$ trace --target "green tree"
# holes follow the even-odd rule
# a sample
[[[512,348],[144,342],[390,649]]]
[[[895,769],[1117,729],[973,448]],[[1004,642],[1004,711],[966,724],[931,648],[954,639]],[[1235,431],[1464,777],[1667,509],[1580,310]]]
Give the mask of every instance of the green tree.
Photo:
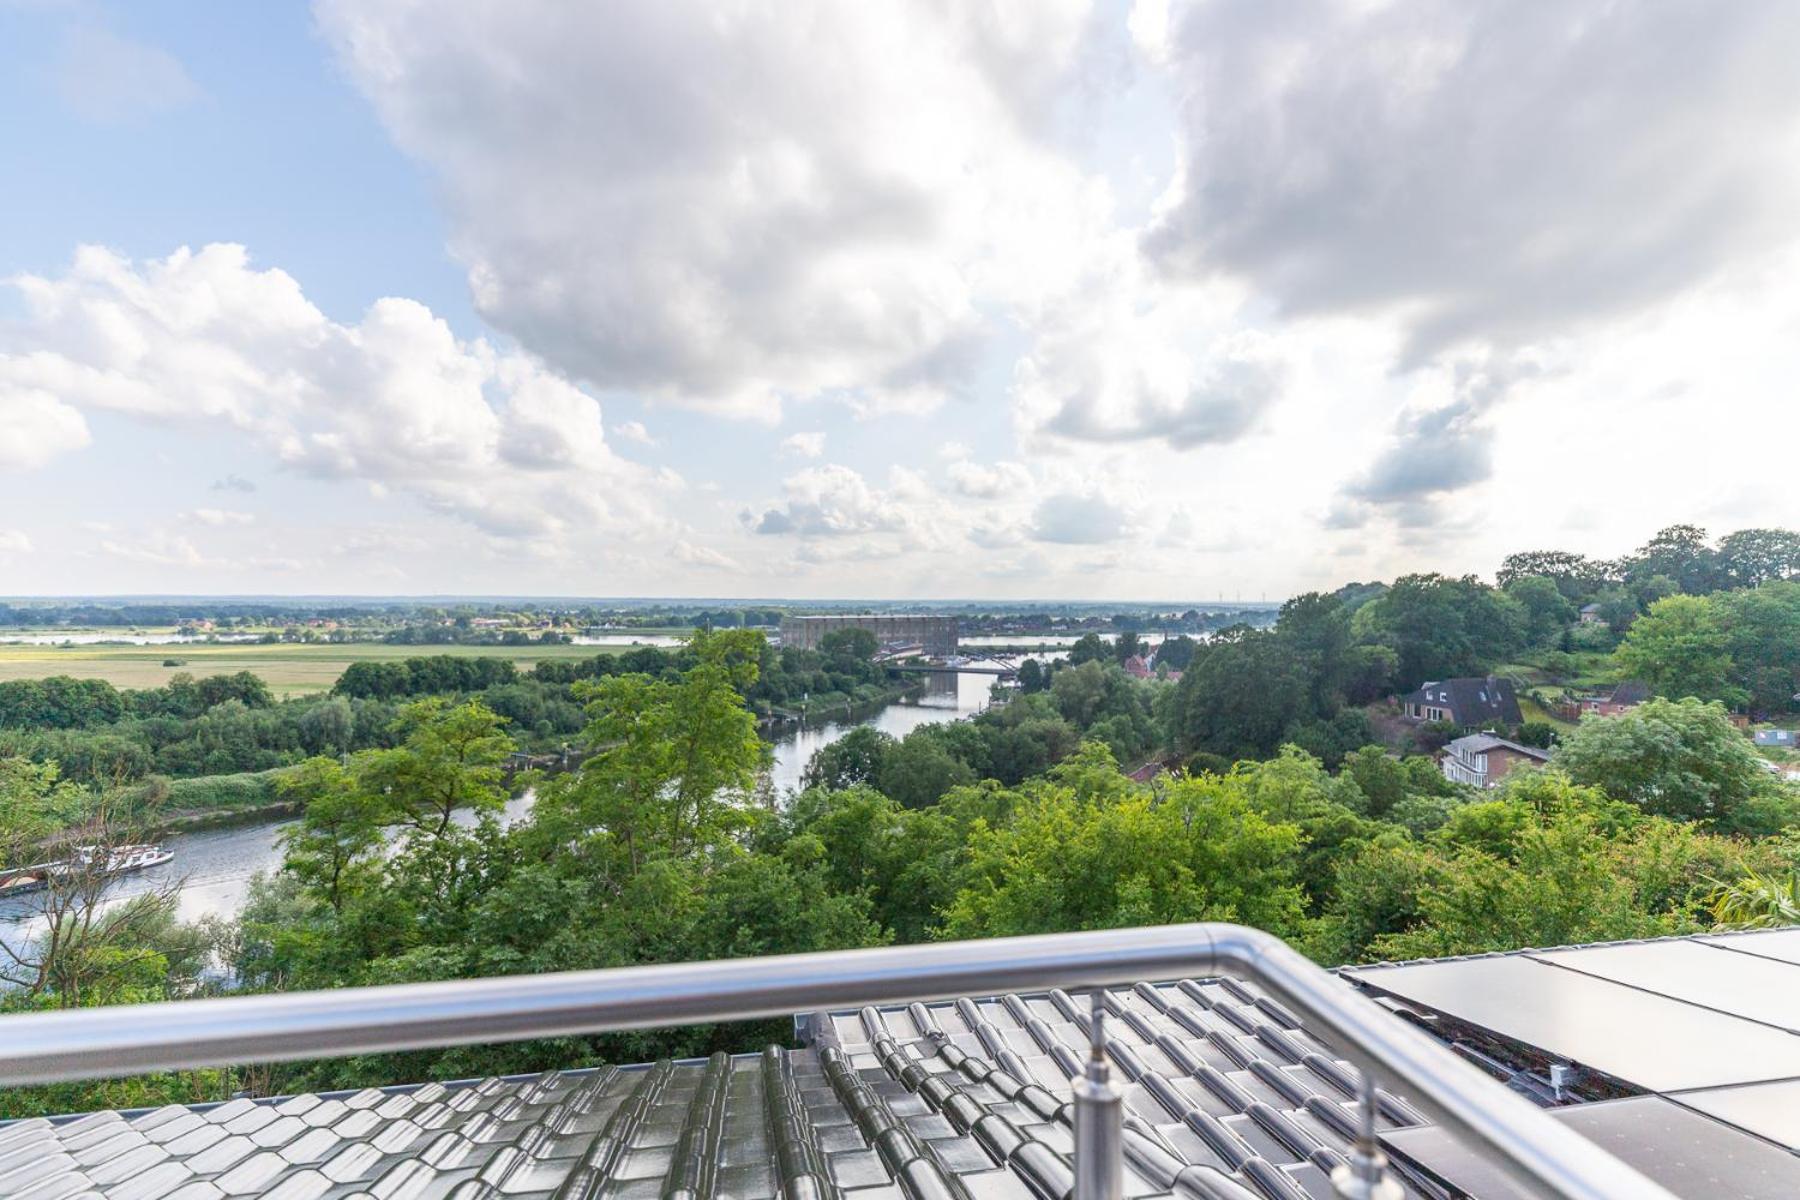
[[[887,757],[898,743],[894,737],[869,725],[861,725],[853,728],[814,753],[803,774],[803,786],[807,788],[821,787],[836,790],[875,783],[881,775]]]
[[[976,773],[948,749],[942,740],[927,728],[916,731],[893,747],[885,757],[878,780],[880,791],[906,808],[919,808],[935,803],[952,788],[975,782]]]
[[[1607,566],[1579,554],[1563,551],[1533,551],[1507,555],[1496,575],[1497,582],[1504,589],[1510,590],[1515,581],[1531,577],[1549,578],[1565,599],[1572,602],[1591,594],[1604,582],[1608,574]]]
[[[1790,579],[1800,574],[1800,533],[1784,529],[1749,529],[1735,532],[1721,539],[1716,554],[1716,564],[1727,586],[1742,588],[1756,587],[1765,583]]]
[[[1272,632],[1240,629],[1224,631],[1219,638],[1202,647],[1177,686],[1170,713],[1171,729],[1180,751],[1204,751],[1230,758],[1253,758],[1273,753],[1293,723],[1312,710],[1309,683],[1289,646]]]
[[[853,627],[833,630],[820,637],[819,652],[829,658],[844,658],[854,662],[866,662],[873,658],[881,646],[874,633],[862,627]]]
[[[355,731],[354,711],[348,699],[340,695],[330,697],[307,708],[296,723],[296,729],[302,744],[309,753],[321,755],[347,753],[353,748]]]
[[[352,894],[376,882],[379,877],[379,851],[383,844],[383,825],[392,813],[387,797],[365,789],[355,774],[331,758],[312,758],[282,776],[276,786],[283,796],[302,804],[301,819],[281,833],[285,871],[323,897],[340,917]]]
[[[1622,587],[1608,587],[1597,593],[1593,602],[1598,606],[1597,615],[1605,630],[1616,636],[1622,636],[1639,617],[1641,606],[1634,592]],[[1581,629],[1591,629],[1595,626],[1585,626]]]
[[[1362,812],[1370,817],[1383,818],[1410,796],[1449,797],[1457,794],[1457,786],[1446,779],[1435,762],[1423,756],[1397,758],[1380,745],[1365,745],[1346,757],[1339,773],[1350,776],[1363,800]]]
[[[1800,691],[1800,583],[1773,582],[1748,590],[1722,594],[1711,598],[1725,631],[1725,647],[1731,663],[1731,683],[1742,690],[1749,707],[1759,712],[1785,712],[1792,708],[1796,691]]]
[[[412,703],[402,711],[398,726],[403,745],[393,750],[372,751],[358,758],[356,766],[361,788],[385,797],[390,821],[404,824],[426,838],[443,837],[449,832],[458,809],[497,811],[504,803],[503,764],[516,745],[502,730],[503,720],[479,702],[452,704],[439,698]]]
[[[1109,644],[1096,633],[1087,633],[1080,637],[1071,647],[1066,662],[1072,666],[1077,666],[1090,661],[1108,661],[1112,656]]]
[[[1515,579],[1505,587],[1506,594],[1519,603],[1525,614],[1525,638],[1530,645],[1539,647],[1552,644],[1576,617],[1575,608],[1562,593],[1555,581],[1544,576],[1526,576]]]
[[[1706,530],[1697,526],[1682,524],[1668,527],[1658,532],[1640,549],[1622,561],[1624,578],[1629,582],[1660,575],[1673,579],[1684,593],[1699,594],[1712,591],[1719,571],[1716,556],[1709,545]]]
[[[1691,698],[1678,701],[1654,699],[1616,716],[1585,718],[1576,730],[1564,736],[1552,763],[1578,784],[1599,788],[1611,797],[1634,804],[1646,812],[1679,820],[1708,822],[1725,831],[1750,830],[1784,823],[1790,802],[1789,789],[1764,769],[1747,739],[1731,723],[1723,706]]]
[[[1218,919],[1240,921],[1289,935],[1300,926],[1302,897],[1292,869],[1301,838],[1298,827],[1269,820],[1255,811],[1239,785],[1218,777],[1182,778],[1171,784],[1161,803],[1153,803],[1148,791],[1120,788],[1109,755],[1096,760],[1091,751],[1022,788],[1013,820],[999,828],[980,823],[972,830],[966,879],[948,912],[945,932],[952,937],[980,937]]]
[[[1398,655],[1397,683],[1401,688],[1412,689],[1427,680],[1472,675],[1511,658],[1522,645],[1526,616],[1517,601],[1469,576],[1460,578],[1424,574],[1399,577],[1387,591],[1358,610],[1351,624],[1359,640],[1389,647]]]
[[[1641,680],[1658,693],[1738,704],[1745,699],[1745,691],[1734,684],[1729,640],[1714,600],[1708,597],[1681,595],[1660,600],[1635,622],[1613,655],[1618,669],[1625,678]]]
[[[1318,593],[1308,593],[1288,600],[1281,608],[1275,632],[1288,649],[1301,673],[1307,679],[1313,715],[1330,718],[1343,703],[1353,667],[1350,614],[1339,597]]]
[[[1156,658],[1157,665],[1173,671],[1184,671],[1190,664],[1199,643],[1191,637],[1184,635],[1167,638],[1157,649]]]
[[[1109,699],[1119,687],[1125,686],[1125,676],[1101,661],[1089,661],[1056,672],[1050,686],[1050,694],[1062,716],[1078,727],[1085,729],[1109,710]]]
[[[756,679],[763,637],[754,631],[732,630],[697,634],[691,643],[695,664],[674,681],[639,674],[612,676],[576,686],[587,703],[589,722],[580,739],[590,752],[576,772],[548,780],[541,788],[537,808],[542,826],[572,836],[600,836],[619,847],[632,872],[656,857],[685,855],[745,827],[745,805],[768,754],[740,692]]]
[[[1337,951],[1348,957],[1427,957],[1659,935],[1696,929],[1711,877],[1741,868],[1747,858],[1741,845],[1662,818],[1642,816],[1554,772],[1531,772],[1508,781],[1495,797],[1463,807],[1423,845],[1391,840],[1369,846],[1342,863],[1330,924]]]

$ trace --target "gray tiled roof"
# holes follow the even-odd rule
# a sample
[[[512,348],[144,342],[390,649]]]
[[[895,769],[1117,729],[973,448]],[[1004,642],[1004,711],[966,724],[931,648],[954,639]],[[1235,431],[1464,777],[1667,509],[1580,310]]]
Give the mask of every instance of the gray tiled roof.
[[[810,1017],[813,1044],[803,1049],[515,1079],[191,1108],[173,1106],[133,1116],[104,1112],[61,1123],[33,1119],[0,1126],[0,1197],[219,1200],[234,1195],[316,1200],[356,1197],[438,1200],[782,1197],[786,1200],[1010,1200],[1066,1196],[1072,1183],[1070,1083],[1087,1050],[1088,1001],[1056,992]],[[1235,1200],[1322,1200],[1351,1134],[1356,1075],[1278,1005],[1234,980],[1148,985],[1107,993],[1106,1045],[1127,1092],[1129,1195]],[[1420,1117],[1400,1098],[1381,1095],[1383,1129],[1418,1125]]]
[[[1468,755],[1483,753],[1498,748],[1506,749],[1541,762],[1548,761],[1551,756],[1547,750],[1530,746],[1486,732],[1456,738],[1446,744],[1445,749]]]

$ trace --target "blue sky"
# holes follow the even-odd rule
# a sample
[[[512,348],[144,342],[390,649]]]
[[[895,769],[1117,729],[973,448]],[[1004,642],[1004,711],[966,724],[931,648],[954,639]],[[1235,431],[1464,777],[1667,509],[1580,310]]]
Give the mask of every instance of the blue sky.
[[[1796,275],[1800,19],[1788,5],[1750,2],[1699,17],[1662,5],[1460,6],[1047,1],[1043,4],[621,4],[0,0],[0,589],[0,593],[280,592],[1162,597],[1287,593],[1417,569],[1490,572],[1504,552],[1541,545],[1616,554],[1675,520],[1727,529],[1800,522],[1782,442],[1741,433],[1788,410],[1800,328]],[[1612,473],[1659,482],[1629,502],[1579,482]]]

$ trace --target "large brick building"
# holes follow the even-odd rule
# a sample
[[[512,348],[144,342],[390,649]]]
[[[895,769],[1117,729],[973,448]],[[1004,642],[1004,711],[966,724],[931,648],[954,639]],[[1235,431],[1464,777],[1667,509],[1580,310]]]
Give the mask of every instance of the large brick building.
[[[820,616],[785,616],[781,624],[782,646],[815,649],[826,634],[837,630],[860,628],[868,630],[884,645],[920,643],[928,657],[946,657],[957,653],[958,619],[950,616],[851,614]]]

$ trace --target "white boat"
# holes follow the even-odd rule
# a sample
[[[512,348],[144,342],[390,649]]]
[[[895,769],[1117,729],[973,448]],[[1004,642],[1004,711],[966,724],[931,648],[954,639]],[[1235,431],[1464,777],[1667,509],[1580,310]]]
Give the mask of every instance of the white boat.
[[[50,864],[48,870],[65,873],[97,869],[99,873],[110,876],[137,872],[172,861],[174,854],[157,844],[130,844],[105,848],[94,846],[78,847],[73,857],[60,863]]]
[[[129,873],[161,865],[173,860],[174,854],[159,845],[142,845],[114,847],[110,853],[104,870],[109,874]]]

